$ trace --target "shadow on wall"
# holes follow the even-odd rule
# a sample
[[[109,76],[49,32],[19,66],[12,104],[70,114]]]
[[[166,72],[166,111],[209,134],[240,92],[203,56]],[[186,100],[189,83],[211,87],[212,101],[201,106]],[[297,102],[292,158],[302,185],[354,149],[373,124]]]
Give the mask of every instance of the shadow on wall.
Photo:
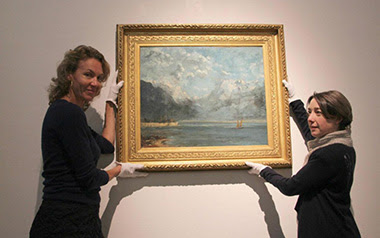
[[[144,178],[129,179],[117,178],[118,183],[110,189],[109,200],[101,219],[102,223],[103,236],[108,237],[113,217],[118,205],[122,199],[145,187],[179,186],[219,185],[230,184],[245,184],[252,188],[252,190],[258,194],[259,198],[259,205],[264,214],[264,220],[267,226],[269,237],[276,238],[285,237],[280,224],[279,216],[277,212],[271,195],[267,189],[263,179],[259,178],[259,177],[247,174],[242,176],[241,171],[194,171],[172,172],[155,172],[149,173],[149,176]],[[290,176],[291,170],[287,169],[281,171],[284,176]]]
[[[246,184],[254,190],[259,195],[259,205],[264,214],[264,220],[267,226],[269,236],[273,238],[280,238],[285,237],[280,224],[279,216],[275,207],[272,197],[264,183],[263,179],[247,174],[241,176],[241,171],[217,171],[194,171],[172,172],[158,172],[150,173],[148,177],[141,179],[123,179],[117,178],[118,183],[111,188],[107,205],[101,218],[102,224],[102,230],[105,237],[108,237],[113,217],[118,206],[123,198],[127,197],[144,187],[181,186],[216,185],[233,184]],[[90,127],[97,132],[101,133],[103,124],[103,120],[94,108],[90,107],[86,110],[87,121]],[[99,161],[98,168],[106,168],[113,160],[113,155],[103,155]],[[284,176],[291,177],[291,169],[281,170]]]
[[[280,224],[279,216],[275,207],[272,197],[264,183],[263,179],[247,174],[242,176],[241,171],[212,171],[194,171],[172,172],[158,172],[150,173],[148,177],[141,179],[123,179],[117,178],[118,183],[110,189],[109,200],[101,219],[102,221],[102,229],[106,238],[108,236],[113,217],[118,206],[122,199],[145,187],[180,186],[216,185],[233,184],[245,184],[252,188],[252,190],[258,194],[259,198],[259,205],[264,214],[264,219],[267,226],[269,236],[273,238],[280,238],[285,237]],[[103,120],[94,108],[90,107],[86,112],[87,119],[89,124],[96,132],[101,133]],[[103,155],[99,161],[98,168],[103,168],[109,165],[113,160],[113,155]],[[42,201],[43,179],[41,175],[36,208],[36,213]],[[291,177],[291,169],[289,169],[279,171],[286,177]]]
[[[108,237],[113,217],[118,205],[122,199],[131,195],[135,192],[145,187],[180,186],[214,185],[235,184],[247,184],[259,197],[259,205],[264,214],[264,220],[267,226],[269,237],[276,238],[280,238],[285,237],[280,224],[279,216],[276,210],[272,197],[264,183],[264,180],[255,176],[247,174],[243,175],[238,171],[230,170],[232,171],[194,171],[172,172],[159,172],[149,173],[149,177],[132,179],[123,179],[117,178],[118,183],[111,188],[107,205],[101,218],[102,224],[102,230],[105,237]],[[36,214],[42,201],[43,185],[43,178],[40,174],[40,178],[35,213]],[[100,160],[102,165],[98,165],[99,168],[103,168],[110,164],[113,160],[113,155],[102,156]],[[282,170],[281,174],[286,177],[291,177],[291,169]]]

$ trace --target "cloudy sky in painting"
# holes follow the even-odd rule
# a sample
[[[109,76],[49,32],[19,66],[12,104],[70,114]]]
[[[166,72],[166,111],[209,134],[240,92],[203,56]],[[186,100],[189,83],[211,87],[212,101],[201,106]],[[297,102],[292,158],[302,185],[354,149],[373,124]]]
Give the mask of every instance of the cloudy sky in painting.
[[[175,100],[180,101],[187,99],[195,101],[208,97],[211,93],[221,89],[224,95],[220,95],[219,101],[233,94],[251,90],[259,84],[262,84],[264,80],[264,72],[262,47],[141,47],[140,56],[140,79],[147,82],[151,82],[154,86],[163,88],[172,95]]]

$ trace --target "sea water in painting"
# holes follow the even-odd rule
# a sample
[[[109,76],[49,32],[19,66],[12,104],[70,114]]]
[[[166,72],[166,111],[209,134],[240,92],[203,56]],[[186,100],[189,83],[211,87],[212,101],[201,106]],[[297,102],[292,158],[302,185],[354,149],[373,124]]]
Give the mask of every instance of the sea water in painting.
[[[268,145],[264,75],[263,48],[259,46],[234,47],[186,46],[144,47],[140,48],[141,132],[141,147],[188,147],[221,146]]]

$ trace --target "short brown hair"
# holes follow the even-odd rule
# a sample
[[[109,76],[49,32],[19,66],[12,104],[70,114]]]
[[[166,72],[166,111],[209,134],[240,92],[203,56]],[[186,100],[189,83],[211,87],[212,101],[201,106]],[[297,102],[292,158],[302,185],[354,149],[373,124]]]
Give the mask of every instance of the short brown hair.
[[[346,97],[340,92],[335,90],[325,91],[326,92],[316,93],[316,92],[311,96],[309,98],[307,102],[310,103],[312,99],[315,99],[319,106],[325,118],[330,119],[336,119],[341,120],[339,126],[339,130],[343,130],[350,127],[351,123],[353,119],[352,109],[350,103]]]
[[[86,60],[92,58],[96,59],[101,63],[103,72],[105,78],[108,78],[110,71],[110,67],[103,54],[94,48],[90,46],[80,45],[73,50],[69,50],[65,53],[64,58],[57,68],[57,77],[51,79],[52,82],[48,90],[49,94],[49,105],[58,99],[63,97],[68,94],[71,82],[68,80],[68,76],[76,71],[81,60]]]

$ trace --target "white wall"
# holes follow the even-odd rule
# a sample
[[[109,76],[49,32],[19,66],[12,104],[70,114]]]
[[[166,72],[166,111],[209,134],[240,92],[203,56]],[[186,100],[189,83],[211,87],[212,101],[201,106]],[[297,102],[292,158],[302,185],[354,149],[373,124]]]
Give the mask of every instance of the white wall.
[[[378,93],[380,25],[379,18],[379,1],[373,0],[329,0],[307,1],[302,0],[282,1],[236,0],[232,1],[216,0],[128,0],[95,0],[64,0],[0,0],[0,164],[0,233],[2,237],[27,237],[30,226],[41,200],[41,167],[40,136],[41,124],[47,105],[46,89],[64,52],[80,44],[91,45],[103,52],[113,67],[115,63],[115,38],[116,24],[156,23],[253,23],[284,24],[288,74],[301,98],[305,99],[315,91],[337,89],[343,92],[350,100],[354,109],[353,136],[357,153],[357,164],[354,185],[352,191],[352,203],[356,219],[363,237],[376,237],[380,231],[378,227],[379,216],[378,189],[375,184],[379,179],[379,166],[377,152],[379,125],[377,121],[380,107],[375,103]],[[115,180],[102,188],[101,214],[105,232],[111,238],[122,237],[160,238],[195,237],[240,237],[296,237],[296,215],[293,209],[297,197],[286,197],[261,179],[241,171],[193,171],[195,172],[153,173],[142,179]],[[292,121],[292,146],[294,158],[294,169],[284,169],[279,172],[289,176],[300,168],[306,151],[296,127]],[[104,94],[93,103],[93,108],[88,112],[90,124],[99,128],[104,110]],[[105,157],[100,166],[105,166],[113,158]]]

